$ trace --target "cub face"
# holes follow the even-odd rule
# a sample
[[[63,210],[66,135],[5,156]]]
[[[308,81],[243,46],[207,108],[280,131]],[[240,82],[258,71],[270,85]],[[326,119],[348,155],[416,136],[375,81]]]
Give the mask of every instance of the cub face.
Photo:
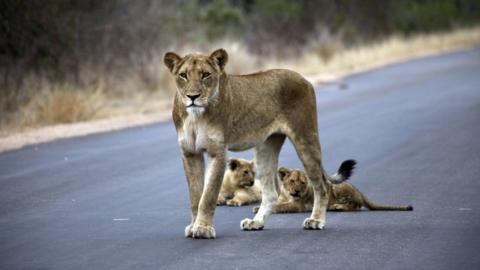
[[[308,184],[308,179],[304,172],[299,170],[291,170],[284,167],[278,168],[278,175],[283,184],[284,190],[291,196],[295,199],[303,198],[307,194],[309,185]]]
[[[231,182],[235,187],[242,188],[248,188],[254,185],[255,180],[254,165],[253,161],[250,161],[242,159],[231,158],[228,162],[228,169],[231,174]]]
[[[224,68],[228,59],[228,53],[223,49],[218,49],[209,55],[197,54],[190,54],[182,57],[172,52],[166,53],[164,57],[164,63],[176,79],[177,92],[188,113],[203,113],[209,105],[217,101],[219,93],[219,85],[222,74],[224,74]]]

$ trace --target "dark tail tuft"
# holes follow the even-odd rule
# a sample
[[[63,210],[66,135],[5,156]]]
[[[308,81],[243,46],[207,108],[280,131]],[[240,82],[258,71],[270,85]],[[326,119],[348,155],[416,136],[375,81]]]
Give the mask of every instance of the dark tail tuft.
[[[339,168],[337,173],[341,175],[346,179],[348,179],[352,174],[356,164],[358,163],[354,160],[346,160],[344,161],[343,161]]]
[[[408,211],[413,211],[414,210],[413,207],[414,206],[408,205],[406,209]]]

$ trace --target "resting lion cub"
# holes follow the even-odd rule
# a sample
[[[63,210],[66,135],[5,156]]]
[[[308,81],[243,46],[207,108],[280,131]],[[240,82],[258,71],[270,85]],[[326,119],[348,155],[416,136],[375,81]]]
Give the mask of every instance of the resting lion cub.
[[[338,175],[342,176],[342,180],[335,183],[329,183],[328,188],[328,192],[330,193],[328,205],[328,210],[333,211],[356,211],[364,207],[370,210],[386,210],[409,211],[413,210],[412,206],[376,204],[372,202],[362,193],[351,184],[347,182],[341,182],[348,180],[356,163],[352,159],[342,163],[337,173]],[[286,213],[310,211],[313,205],[313,195],[312,188],[305,173],[300,170],[294,170],[283,167],[278,169],[279,177],[283,184],[281,188],[281,192],[276,206],[273,210],[274,213]]]
[[[256,184],[254,170],[254,165],[252,161],[245,160],[243,159],[231,158],[228,163],[227,169],[225,173],[219,196],[217,200],[217,205],[240,206],[260,202],[261,200],[261,192],[260,187]]]
[[[185,227],[185,236],[195,238],[216,238],[213,223],[214,213],[225,170],[227,150],[241,151],[253,148],[258,179],[262,187],[262,202],[259,210],[253,219],[243,219],[239,226],[244,230],[262,230],[277,201],[276,174],[280,150],[287,136],[293,144],[313,187],[314,205],[311,215],[303,223],[304,229],[324,229],[328,201],[327,184],[327,176],[322,164],[317,117],[316,99],[313,85],[296,72],[283,69],[274,69],[246,75],[230,75],[224,71],[229,58],[225,49],[219,49],[209,54],[189,54],[183,57],[173,52],[165,53],[164,63],[174,78],[177,90],[174,98],[172,115],[178,137],[184,169],[188,184],[191,210],[191,223]],[[208,166],[204,161],[208,156]]]

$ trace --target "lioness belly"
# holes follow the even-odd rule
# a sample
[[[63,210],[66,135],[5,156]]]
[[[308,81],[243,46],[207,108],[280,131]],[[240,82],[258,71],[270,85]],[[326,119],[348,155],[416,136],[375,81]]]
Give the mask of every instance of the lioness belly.
[[[233,142],[228,144],[227,146],[229,151],[242,151],[250,149],[266,141],[266,139],[271,135],[267,133],[267,135],[265,136],[260,136],[256,138],[251,136],[249,136],[246,138],[237,140]]]
[[[257,128],[254,130],[247,131],[245,130],[240,134],[236,134],[233,137],[232,134],[229,134],[230,139],[227,143],[228,150],[233,151],[242,151],[250,149],[264,142],[273,134],[278,133],[282,133],[279,124],[275,123],[262,128]]]
[[[236,152],[237,151],[244,151],[252,148],[262,142],[262,141],[250,141],[246,142],[237,142],[233,144],[229,144],[228,146],[228,150]]]

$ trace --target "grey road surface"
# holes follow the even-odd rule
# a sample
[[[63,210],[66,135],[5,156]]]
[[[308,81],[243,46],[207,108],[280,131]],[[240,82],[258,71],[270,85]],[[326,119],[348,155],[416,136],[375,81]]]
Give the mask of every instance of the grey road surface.
[[[350,181],[373,200],[379,202],[413,204],[414,212],[384,212],[328,213],[325,231],[302,231],[302,221],[309,213],[273,215],[263,231],[245,232],[238,227],[241,219],[252,216],[251,207],[218,207],[215,218],[217,240],[193,240],[182,237],[190,217],[186,183],[179,155],[175,131],[171,122],[37,145],[0,154],[0,270],[37,269],[370,269],[480,269],[480,48],[410,61],[347,77],[348,89],[344,91],[332,86],[317,89],[319,123],[324,165],[332,173],[343,159],[352,158],[358,160],[358,168]],[[281,153],[281,166],[301,167],[291,144],[287,143]],[[251,151],[230,155],[251,158]]]

